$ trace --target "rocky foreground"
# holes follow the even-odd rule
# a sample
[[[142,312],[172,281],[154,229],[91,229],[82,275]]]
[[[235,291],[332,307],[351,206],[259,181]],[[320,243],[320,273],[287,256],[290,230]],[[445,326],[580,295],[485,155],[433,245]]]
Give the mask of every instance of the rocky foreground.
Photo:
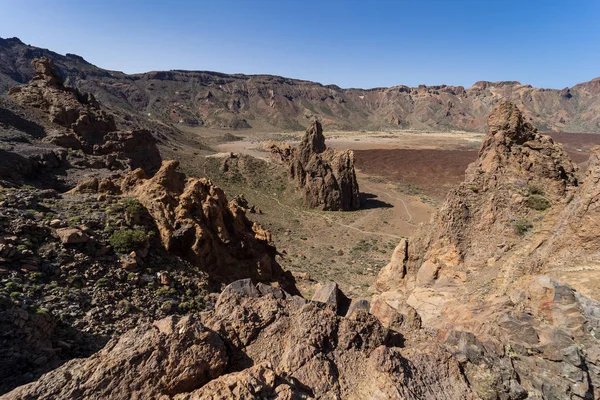
[[[5,399],[107,398],[212,399],[299,399],[322,398],[365,399],[597,399],[600,393],[600,305],[597,292],[598,150],[593,152],[587,173],[581,174],[557,142],[537,132],[512,102],[501,102],[488,118],[489,131],[476,162],[469,166],[463,184],[451,191],[439,212],[412,237],[402,240],[376,282],[372,302],[349,299],[332,283],[320,285],[310,301],[298,295],[292,275],[278,267],[269,232],[247,219],[241,198],[228,202],[224,193],[208,180],[185,177],[171,160],[149,168],[136,168],[136,154],[126,151],[102,152],[109,142],[127,143],[129,136],[115,131],[98,103],[63,86],[46,59],[33,63],[39,75],[30,85],[11,91],[14,101],[4,105],[1,131],[6,155],[28,162],[29,168],[0,170],[3,189],[0,193],[0,377]],[[304,166],[325,152],[320,126],[316,123],[307,133],[300,149],[291,152]],[[57,166],[28,152],[31,148],[66,155]],[[48,137],[73,138],[66,142],[49,141]]]

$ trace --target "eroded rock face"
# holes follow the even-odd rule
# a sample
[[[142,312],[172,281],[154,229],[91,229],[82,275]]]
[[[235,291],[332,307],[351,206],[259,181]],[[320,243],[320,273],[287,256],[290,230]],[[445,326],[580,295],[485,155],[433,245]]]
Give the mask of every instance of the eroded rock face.
[[[145,398],[210,399],[269,398],[277,399],[320,398],[363,399],[368,398],[403,399],[433,398],[438,399],[475,399],[464,378],[454,357],[438,345],[403,349],[389,344],[387,332],[375,318],[364,312],[358,312],[351,318],[338,317],[332,307],[311,302],[266,285],[254,285],[246,281],[227,287],[220,296],[213,312],[204,313],[200,322],[188,317],[180,319],[171,318],[137,328],[110,342],[102,351],[87,359],[72,361],[31,384],[18,388],[6,395],[6,399],[61,398]]]
[[[327,149],[320,122],[314,121],[303,137],[299,148],[292,148],[289,144],[269,142],[267,146],[273,159],[286,165],[292,178],[305,193],[305,201],[309,207],[325,210],[354,210],[360,208],[359,190],[354,168],[354,153],[349,150],[338,151]]]
[[[52,61],[47,58],[39,58],[31,61],[36,74],[28,84],[11,88],[8,93],[21,104],[40,109],[48,114],[50,122],[69,128],[82,138],[85,143],[93,144],[101,141],[105,133],[117,130],[113,117],[101,109],[98,103],[91,94],[81,94],[77,90],[63,86],[64,82],[57,72]]]
[[[512,103],[503,102],[496,107],[488,119],[490,130],[483,143],[478,159],[468,167],[464,182],[448,194],[446,201],[429,223],[421,226],[413,236],[398,246],[389,265],[382,270],[374,287],[380,292],[372,300],[371,311],[387,326],[400,331],[417,327],[411,321],[419,321],[425,328],[438,330],[438,340],[460,360],[465,376],[479,396],[485,399],[508,398],[595,398],[600,386],[598,342],[594,335],[599,315],[594,311],[599,303],[581,293],[597,297],[597,272],[588,264],[598,256],[594,228],[598,218],[594,198],[598,190],[597,155],[593,154],[590,168],[582,182],[576,168],[560,146],[525,122],[520,112]],[[568,248],[576,251],[570,255]]]
[[[45,375],[33,383],[20,387],[5,395],[4,399],[36,399],[79,398],[94,399],[169,398],[177,393],[188,392],[200,387],[223,373],[229,365],[225,345],[219,336],[191,317],[170,317],[152,324],[142,325],[109,342],[103,350],[86,359],[76,359]]]
[[[432,307],[432,312],[421,310],[424,319],[438,316],[447,302],[457,300],[471,289],[476,290],[491,283],[505,290],[514,281],[526,274],[540,271],[538,263],[527,261],[547,234],[543,231],[558,220],[558,216],[578,189],[579,183],[574,165],[560,146],[547,136],[539,134],[533,126],[524,122],[521,113],[512,103],[504,102],[499,104],[489,118],[490,130],[482,145],[478,159],[468,167],[465,180],[459,187],[450,191],[445,202],[429,224],[424,225],[409,239],[406,252],[395,254],[391,264],[402,264],[402,272],[393,275],[397,278],[403,273],[402,282],[396,288],[402,287],[410,293],[415,289],[421,292],[433,290],[437,293],[436,302]],[[415,298],[414,303],[424,307],[424,302]],[[391,278],[382,276],[381,282]]]
[[[147,209],[154,219],[158,227],[162,242],[167,250],[183,257],[211,275],[214,280],[221,282],[230,282],[238,279],[250,277],[262,281],[279,281],[292,291],[293,287],[274,258],[276,250],[270,242],[270,233],[259,225],[250,221],[235,201],[229,203],[223,191],[206,179],[187,178],[184,174],[177,171],[178,161],[165,161],[158,172],[151,178],[147,178],[141,169],[134,171],[124,178],[121,188],[123,193],[137,198]]]
[[[52,61],[47,58],[36,58],[32,63],[36,74],[28,84],[11,88],[9,94],[17,103],[28,108],[40,110],[50,123],[63,128],[50,130],[43,139],[44,143],[76,150],[83,150],[90,158],[86,165],[94,168],[103,167],[114,169],[130,169],[143,168],[150,173],[156,171],[160,165],[161,159],[155,140],[148,130],[118,131],[113,116],[102,109],[92,94],[82,94],[78,90],[65,86]]]

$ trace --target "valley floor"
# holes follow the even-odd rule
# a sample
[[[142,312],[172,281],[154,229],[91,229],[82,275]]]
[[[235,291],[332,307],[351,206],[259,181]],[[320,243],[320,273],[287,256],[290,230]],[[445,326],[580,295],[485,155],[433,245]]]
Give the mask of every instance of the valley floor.
[[[325,132],[327,147],[354,150],[360,190],[364,199],[361,210],[350,212],[325,212],[307,209],[298,197],[280,190],[268,190],[263,187],[225,180],[218,173],[206,168],[206,157],[219,159],[231,153],[241,153],[268,161],[269,155],[263,148],[267,140],[286,141],[296,145],[303,132],[283,133],[270,133],[247,131],[231,133],[216,130],[190,129],[185,133],[190,146],[182,145],[176,148],[162,148],[163,157],[179,159],[185,171],[194,176],[207,176],[224,188],[229,197],[242,194],[250,204],[259,208],[263,214],[254,214],[250,217],[272,231],[275,244],[282,254],[279,262],[299,278],[298,286],[305,296],[311,296],[315,282],[335,280],[346,294],[354,298],[368,298],[371,294],[370,288],[381,268],[387,264],[394,249],[402,237],[408,237],[419,223],[427,221],[443,200],[447,191],[463,180],[466,167],[476,158],[483,137],[480,133],[399,131],[391,132]],[[600,143],[600,135],[553,133],[558,141],[564,142],[568,152],[578,163],[585,163],[590,147]],[[193,147],[194,142],[207,143],[217,153]]]

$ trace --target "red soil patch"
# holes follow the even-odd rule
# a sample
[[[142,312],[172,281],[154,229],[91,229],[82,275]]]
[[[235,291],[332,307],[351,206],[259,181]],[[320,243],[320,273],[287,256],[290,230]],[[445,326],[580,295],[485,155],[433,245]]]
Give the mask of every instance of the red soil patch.
[[[463,181],[466,167],[477,158],[478,150],[464,150],[464,146],[457,146],[459,149],[388,149],[354,150],[356,167],[366,174],[380,176],[395,182],[416,185],[423,190],[424,194],[440,199],[444,198],[448,190],[454,187]],[[591,148],[600,144],[600,135],[594,134],[545,132],[556,141],[562,144],[572,160],[585,169]]]
[[[417,185],[424,190],[425,194],[439,198],[444,197],[449,189],[462,182],[467,165],[477,158],[478,151],[469,150],[390,149],[388,150],[377,149],[373,150],[354,150],[356,167],[366,174],[382,176],[392,181]]]
[[[600,144],[600,134],[571,133],[557,132],[545,132],[544,134],[551,136],[555,141],[561,143],[573,161],[579,164],[585,164],[589,157],[589,153],[591,148]]]

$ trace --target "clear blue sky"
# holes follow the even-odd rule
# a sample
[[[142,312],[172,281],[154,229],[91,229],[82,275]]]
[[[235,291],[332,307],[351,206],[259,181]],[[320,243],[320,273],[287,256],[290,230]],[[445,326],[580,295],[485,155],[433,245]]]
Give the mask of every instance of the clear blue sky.
[[[348,87],[366,88],[391,85],[445,84],[470,86],[478,80],[514,80],[540,87],[561,88],[600,76],[600,0],[398,0],[394,1],[312,0],[127,1],[57,0],[0,0],[0,37],[18,37],[26,43],[50,49],[63,54],[68,52],[80,55],[97,66],[129,73],[173,69],[208,70],[230,73],[273,74]]]

